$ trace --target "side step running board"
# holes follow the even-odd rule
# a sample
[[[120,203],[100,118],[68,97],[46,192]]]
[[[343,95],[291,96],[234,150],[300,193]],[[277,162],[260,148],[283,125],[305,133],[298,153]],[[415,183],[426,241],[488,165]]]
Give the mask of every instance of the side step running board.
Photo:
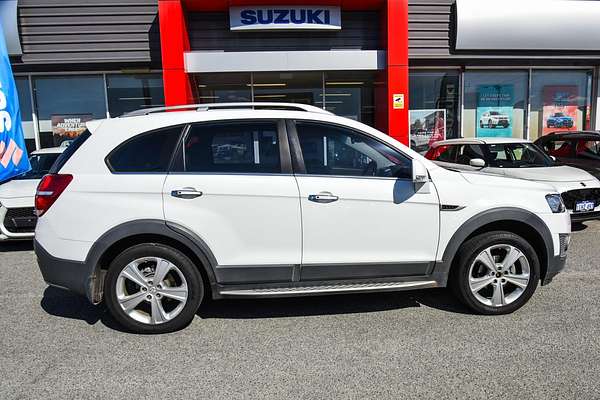
[[[375,283],[348,284],[330,285],[300,286],[290,287],[268,288],[244,289],[229,289],[225,288],[220,290],[219,294],[224,297],[278,297],[343,293],[356,292],[395,291],[417,289],[432,288],[440,286],[436,281],[417,281],[413,282],[397,282]]]

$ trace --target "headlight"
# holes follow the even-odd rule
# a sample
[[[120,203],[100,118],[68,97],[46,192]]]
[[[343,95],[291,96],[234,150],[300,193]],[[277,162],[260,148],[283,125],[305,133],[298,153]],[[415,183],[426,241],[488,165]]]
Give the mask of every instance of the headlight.
[[[565,211],[565,206],[561,197],[559,194],[550,194],[545,196],[548,204],[550,208],[553,213],[561,213]]]

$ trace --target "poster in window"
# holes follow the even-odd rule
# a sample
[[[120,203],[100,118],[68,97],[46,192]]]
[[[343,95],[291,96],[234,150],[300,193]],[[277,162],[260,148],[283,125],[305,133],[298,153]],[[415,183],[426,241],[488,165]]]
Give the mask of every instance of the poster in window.
[[[543,87],[543,117],[542,134],[544,135],[552,132],[561,131],[577,130],[577,114],[578,86],[561,86],[551,85]]]
[[[514,115],[514,85],[510,84],[502,85],[479,85],[477,89],[477,137],[512,137]]]
[[[410,130],[410,148],[422,154],[426,153],[433,143],[441,140],[445,140],[446,136],[446,109],[428,109],[424,110],[409,110]]]
[[[65,141],[74,139],[86,130],[86,122],[93,120],[93,114],[78,114],[76,115],[51,115],[51,121],[54,144],[57,146]]]

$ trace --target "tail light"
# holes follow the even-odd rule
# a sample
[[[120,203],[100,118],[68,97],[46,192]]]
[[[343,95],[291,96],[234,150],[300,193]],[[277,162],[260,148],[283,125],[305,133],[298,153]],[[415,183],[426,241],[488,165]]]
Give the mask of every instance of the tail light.
[[[42,216],[54,203],[67,187],[73,179],[73,176],[68,174],[49,174],[44,176],[38,185],[35,200],[36,213],[38,217]]]

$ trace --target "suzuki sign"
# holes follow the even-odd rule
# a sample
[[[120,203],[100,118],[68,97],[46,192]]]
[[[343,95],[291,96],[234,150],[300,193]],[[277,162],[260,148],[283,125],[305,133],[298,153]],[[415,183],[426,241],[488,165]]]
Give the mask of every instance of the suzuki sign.
[[[322,30],[341,30],[341,15],[339,7],[325,6],[296,6],[292,7],[282,6],[249,6],[247,7],[230,7],[230,30],[235,31],[258,30],[295,30],[299,29]]]

